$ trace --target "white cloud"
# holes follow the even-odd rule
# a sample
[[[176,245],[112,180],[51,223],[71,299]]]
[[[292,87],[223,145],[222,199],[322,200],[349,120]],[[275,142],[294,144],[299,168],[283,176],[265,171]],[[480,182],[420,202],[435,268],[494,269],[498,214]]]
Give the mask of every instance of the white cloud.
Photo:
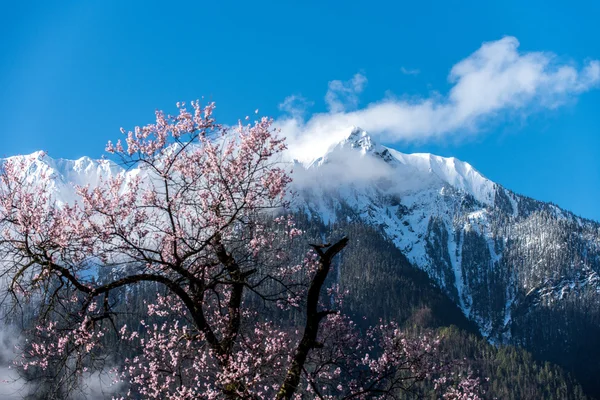
[[[114,372],[110,372],[110,368],[103,372],[95,372],[91,374],[88,374],[83,377],[83,387],[84,389],[81,394],[87,399],[94,400],[100,400],[114,397],[124,387],[124,383],[120,381],[118,383],[114,383],[118,377]]]
[[[401,72],[406,75],[417,75],[421,72],[420,71],[419,69],[410,69],[403,67],[401,67]]]
[[[306,121],[292,117],[278,119],[277,124],[288,139],[291,156],[304,162],[320,155],[330,146],[348,134],[350,126],[358,126],[388,142],[436,140],[451,135],[457,136],[474,134],[483,129],[486,123],[499,118],[506,112],[516,112],[527,114],[541,108],[555,108],[574,98],[578,94],[596,87],[600,82],[600,61],[594,60],[589,62],[580,69],[571,64],[559,63],[555,54],[544,52],[518,52],[519,42],[515,37],[506,37],[496,41],[484,43],[479,49],[453,66],[448,78],[453,85],[445,96],[435,95],[414,100],[404,100],[388,96],[357,110],[358,96],[367,80],[359,73],[349,81],[330,81],[326,97],[330,112],[313,115]]]
[[[14,369],[10,369],[7,367],[0,367],[0,398],[6,400],[19,400],[25,398],[29,394],[30,390],[29,386],[18,376]]]
[[[367,78],[363,75],[357,72],[351,80],[343,82],[339,80],[330,81],[328,85],[328,90],[325,96],[325,100],[331,113],[342,112],[351,109],[355,109],[358,105],[359,100],[358,96],[362,91],[367,82]]]
[[[23,399],[35,391],[36,385],[28,383],[20,377],[16,369],[11,368],[14,360],[19,354],[17,346],[22,345],[23,338],[19,329],[13,326],[8,326],[0,323],[0,399],[7,400],[12,400]],[[115,394],[123,388],[123,383],[114,384],[116,376],[109,367],[105,372],[96,372],[83,375],[82,390],[76,393],[76,397],[86,398],[91,400],[111,398]]]
[[[0,324],[0,398],[8,400],[24,398],[30,391],[30,387],[22,380],[16,370],[10,368],[17,354],[16,346],[21,344],[22,337],[17,329],[13,327]]]
[[[300,95],[292,95],[285,98],[283,102],[279,104],[278,109],[288,114],[294,118],[301,119],[303,118],[308,108],[315,104],[311,101],[309,101]]]
[[[350,148],[340,148],[335,153],[328,155],[328,162],[323,164],[320,168],[295,168],[293,177],[294,189],[303,189],[314,187],[316,183],[321,183],[324,188],[337,189],[343,184],[351,184],[357,186],[370,183],[375,180],[390,178],[394,171],[381,159],[374,157],[352,157]]]

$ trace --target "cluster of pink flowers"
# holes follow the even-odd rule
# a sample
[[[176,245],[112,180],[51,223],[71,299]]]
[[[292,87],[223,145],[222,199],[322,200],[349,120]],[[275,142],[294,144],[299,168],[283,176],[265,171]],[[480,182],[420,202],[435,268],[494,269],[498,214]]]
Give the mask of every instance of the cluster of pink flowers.
[[[28,185],[26,161],[7,161],[0,177],[1,250],[11,263],[3,273],[15,302],[30,299],[41,302],[40,322],[23,350],[22,369],[63,365],[78,373],[100,367],[96,363],[105,336],[116,329],[121,341],[136,349],[136,356],[125,360],[117,377],[128,384],[131,391],[145,398],[194,399],[238,398],[277,399],[302,398],[303,393],[322,398],[373,398],[375,392],[386,398],[420,380],[444,373],[436,358],[439,340],[427,336],[409,340],[394,323],[380,324],[362,335],[356,325],[340,312],[344,295],[336,286],[321,295],[321,288],[330,270],[331,260],[348,242],[313,247],[302,262],[294,262],[289,253],[290,244],[302,234],[289,215],[269,220],[268,216],[286,209],[291,177],[277,158],[286,148],[268,118],[233,128],[223,127],[213,120],[214,103],[201,107],[198,101],[191,103],[191,112],[178,103],[179,113],[173,116],[157,111],[155,123],[126,132],[125,143],[108,144],[106,150],[118,156],[125,165],[137,165],[141,172],[137,175],[114,175],[96,187],[77,187],[78,200],[71,204],[55,204],[50,184]],[[155,303],[147,304],[147,318],[137,328],[118,327],[109,297],[113,291],[143,283],[159,284],[168,295],[158,295]],[[260,312],[259,302],[297,313],[306,306],[306,321],[290,325]],[[478,382],[467,379],[446,395],[450,399],[460,393],[471,393]],[[99,282],[93,277],[98,268],[109,268],[112,278]],[[64,370],[57,368],[55,378]]]

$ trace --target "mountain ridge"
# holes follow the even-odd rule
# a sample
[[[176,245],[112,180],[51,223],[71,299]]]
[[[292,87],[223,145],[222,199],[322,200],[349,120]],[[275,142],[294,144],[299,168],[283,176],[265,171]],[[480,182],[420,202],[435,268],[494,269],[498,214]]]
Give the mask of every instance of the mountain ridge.
[[[305,163],[293,162],[296,167],[301,166],[306,169],[317,168],[323,165],[336,149],[359,149],[362,155],[371,154],[390,164],[398,163],[411,167],[417,172],[431,174],[458,190],[462,190],[473,196],[476,200],[487,205],[497,205],[496,197],[509,193],[520,197],[538,201],[528,196],[520,194],[506,188],[502,185],[491,180],[485,176],[472,165],[455,157],[445,157],[429,153],[404,153],[389,147],[379,144],[370,134],[358,127],[352,127],[346,137],[339,142],[331,146],[324,154]],[[40,150],[29,154],[11,156],[0,159],[0,164],[9,159],[28,159],[30,163],[43,170],[53,172],[62,182],[80,185],[89,184],[93,186],[97,181],[93,176],[106,178],[120,173],[135,173],[136,167],[126,169],[110,159],[104,158],[94,158],[83,156],[76,159],[53,158],[44,151]],[[539,201],[557,207],[563,212],[582,220],[594,222],[600,222],[589,218],[583,217],[552,202]],[[499,189],[503,189],[504,193],[498,194],[493,192]],[[30,167],[30,174],[37,168]],[[514,202],[510,204],[515,207]],[[82,177],[82,173],[87,176]]]

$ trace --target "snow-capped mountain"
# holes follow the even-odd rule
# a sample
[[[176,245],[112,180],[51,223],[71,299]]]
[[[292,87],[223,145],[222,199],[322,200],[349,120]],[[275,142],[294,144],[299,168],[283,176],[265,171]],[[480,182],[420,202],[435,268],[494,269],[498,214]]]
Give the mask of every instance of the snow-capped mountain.
[[[600,371],[599,355],[600,342],[600,224],[577,216],[556,206],[519,195],[486,178],[469,164],[456,159],[426,154],[405,154],[378,144],[364,131],[353,129],[346,138],[301,170],[297,207],[304,212],[329,224],[339,220],[360,221],[375,227],[407,256],[411,263],[425,272],[461,309],[466,316],[477,324],[482,334],[492,342],[523,345],[540,358],[558,362],[584,381],[591,371]]]
[[[428,154],[405,154],[378,144],[365,132],[355,127],[346,139],[329,149],[327,153],[308,164],[302,176],[301,196],[297,206],[309,214],[318,216],[328,223],[340,217],[360,220],[377,227],[417,266],[422,269],[459,304],[465,315],[477,322],[483,335],[493,340],[504,341],[510,339],[512,314],[519,306],[520,294],[549,293],[541,288],[561,279],[567,287],[589,287],[600,294],[598,278],[600,263],[600,224],[578,217],[553,205],[536,201],[516,194],[489,180],[469,164],[453,158],[446,158]],[[545,260],[545,250],[541,250],[536,264],[525,272],[514,267],[512,252],[530,252],[537,246],[565,250],[561,226],[570,227],[579,232],[571,240],[579,240],[583,249],[580,253],[571,255],[567,265]],[[488,290],[487,283],[502,281],[502,292],[486,294],[486,301],[478,293]],[[538,227],[530,227],[531,223],[540,219],[549,221]]]
[[[365,223],[376,228],[403,253],[413,265],[427,273],[430,278],[479,328],[480,332],[492,342],[524,345],[540,358],[552,360],[576,372],[579,361],[570,357],[573,353],[592,357],[600,348],[600,224],[577,216],[556,206],[519,195],[486,178],[468,163],[455,159],[426,154],[405,154],[379,144],[364,131],[354,127],[346,138],[309,163],[294,163],[294,208],[312,218],[331,225],[340,220]],[[26,157],[30,164],[28,172],[30,181],[48,179],[59,201],[70,202],[74,197],[73,184],[95,186],[104,178],[117,174],[137,174],[135,169],[126,171],[112,161],[83,158],[76,160],[53,159],[40,152]],[[584,365],[600,372],[597,358]],[[585,339],[591,332],[593,339]]]
[[[124,169],[112,161],[105,159],[95,160],[88,157],[82,157],[76,160],[60,159],[53,159],[41,150],[28,155],[19,155],[8,158],[26,163],[27,167],[27,181],[33,184],[39,183],[43,181],[47,183],[51,191],[55,196],[57,201],[65,203],[71,202],[76,198],[75,191],[75,186],[84,186],[97,187],[100,183],[110,177],[125,173]]]

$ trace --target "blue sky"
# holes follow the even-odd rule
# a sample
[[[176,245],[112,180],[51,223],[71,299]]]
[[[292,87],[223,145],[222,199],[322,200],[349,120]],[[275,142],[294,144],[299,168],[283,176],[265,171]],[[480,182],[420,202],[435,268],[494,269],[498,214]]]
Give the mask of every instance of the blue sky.
[[[203,97],[217,101],[217,117],[230,124],[259,108],[261,114],[274,116],[296,144],[307,138],[325,143],[334,139],[333,132],[322,138],[315,134],[317,129],[351,122],[373,131],[386,144],[404,152],[428,152],[464,159],[491,179],[519,193],[555,203],[585,217],[600,220],[600,89],[594,60],[600,60],[600,30],[597,23],[600,1],[515,1],[493,2],[471,1],[418,2],[342,1],[306,1],[200,2],[106,1],[76,1],[12,2],[4,4],[0,22],[0,156],[46,150],[51,157],[75,158],[85,155],[100,157],[108,140],[120,138],[119,129],[152,122],[154,108],[173,111],[175,102]]]

